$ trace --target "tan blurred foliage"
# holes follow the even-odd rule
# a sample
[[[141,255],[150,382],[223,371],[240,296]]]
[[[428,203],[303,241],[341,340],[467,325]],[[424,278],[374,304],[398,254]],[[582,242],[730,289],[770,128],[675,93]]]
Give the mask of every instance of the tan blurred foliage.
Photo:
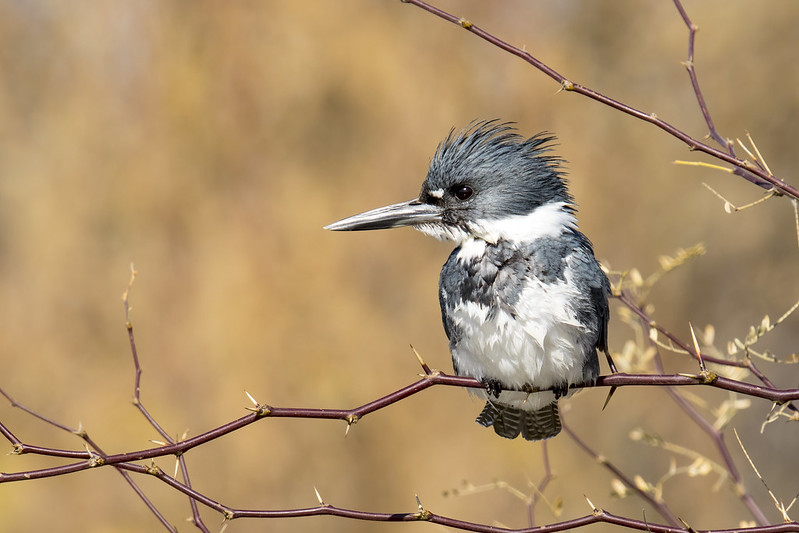
[[[761,190],[727,174],[672,165],[673,159],[702,159],[662,132],[576,95],[557,92],[557,86],[527,65],[456,28],[397,1],[240,1],[234,2],[0,0],[0,383],[18,400],[69,425],[81,424],[109,453],[145,448],[156,435],[131,406],[133,375],[120,299],[133,261],[140,273],[130,299],[143,367],[143,399],[152,413],[174,434],[196,434],[244,414],[246,389],[260,401],[280,406],[353,407],[415,380],[419,368],[408,346],[411,342],[434,368],[451,369],[436,296],[437,273],[451,248],[408,230],[367,234],[331,234],[322,225],[361,210],[414,197],[436,145],[451,127],[493,116],[515,121],[524,135],[546,129],[558,133],[584,230],[612,269],[652,271],[659,255],[703,241],[709,251],[663,279],[651,295],[659,322],[688,339],[688,324],[713,323],[721,340],[742,335],[766,313],[777,317],[799,297],[795,282],[799,255],[789,202],[780,199],[731,216],[701,184],[703,180],[739,204],[759,198]],[[468,520],[524,527],[527,510],[504,491],[445,499],[441,493],[466,479],[477,484],[500,479],[523,489],[542,475],[540,445],[500,439],[472,422],[480,406],[458,389],[435,388],[361,420],[345,439],[343,422],[267,420],[187,454],[195,488],[229,506],[274,509],[313,506],[315,485],[328,503],[376,511],[415,511],[415,493],[430,510]],[[442,6],[526,49],[575,81],[658,115],[698,138],[706,132],[681,61],[687,57],[687,31],[670,1],[441,2]],[[797,184],[799,4],[790,0],[686,2],[700,28],[695,65],[721,134],[738,138],[750,131],[776,175]],[[4,531],[158,531],[160,525],[113,469],[0,487],[0,528]],[[659,390],[626,388],[601,412],[605,390],[587,390],[570,401],[567,422],[621,468],[649,479],[665,473],[671,455],[630,440],[627,433],[637,426],[716,458],[712,446]],[[564,498],[564,518],[589,512],[582,494],[617,514],[640,517],[642,501],[611,499],[611,478],[562,435],[549,446],[556,477],[547,495]],[[796,427],[776,424],[757,434],[770,405],[756,402],[733,422],[775,492],[788,498],[796,492]],[[674,480],[664,493],[674,510],[694,527],[731,527],[750,517],[729,489],[708,496],[715,479]],[[429,524],[384,525],[325,518],[234,522],[227,531],[429,531]],[[81,443],[3,405],[1,419],[28,443],[80,449]],[[187,500],[150,478],[139,481],[171,521],[189,531]],[[778,354],[797,351],[796,318],[772,336],[768,347]],[[0,471],[17,471],[57,464],[40,458],[3,455]],[[769,500],[735,448],[749,487],[769,513]],[[611,347],[619,351],[632,333],[613,317]],[[795,374],[763,365],[779,386],[796,386]],[[667,355],[671,371],[693,368]],[[208,526],[217,527],[222,517],[204,510]],[[707,400],[721,403],[724,393],[708,391]],[[556,519],[541,507],[539,521]]]

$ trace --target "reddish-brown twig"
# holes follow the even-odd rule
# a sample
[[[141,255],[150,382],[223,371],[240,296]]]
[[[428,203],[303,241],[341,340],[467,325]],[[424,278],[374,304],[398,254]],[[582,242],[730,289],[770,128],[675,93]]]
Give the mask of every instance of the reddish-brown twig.
[[[123,293],[123,302],[126,328],[132,357],[134,364],[134,383],[133,404],[150,424],[167,443],[174,444],[175,440],[160,425],[145,407],[141,400],[141,377],[143,372],[138,355],[132,323],[130,317],[130,310],[129,295],[137,274],[135,268],[131,264],[131,275],[128,286]],[[190,497],[189,502],[192,513],[192,518],[194,525],[204,533],[210,533],[201,517],[195,500]],[[187,486],[191,487],[188,469],[184,455],[180,453],[177,458],[183,479]]]
[[[661,500],[656,499],[650,494],[642,490],[623,472],[605,457],[595,451],[582,439],[563,421],[562,426],[566,434],[585,452],[592,457],[601,465],[611,472],[628,488],[648,503],[672,526],[679,526],[680,523],[678,518],[671,510],[666,503]]]
[[[799,200],[799,190],[749,161],[744,160],[712,147],[696,139],[669,123],[659,118],[656,114],[645,112],[570,80],[526,51],[504,41],[467,20],[455,16],[421,0],[401,0],[402,2],[414,5],[449,22],[457,25],[495,46],[525,61],[560,84],[563,90],[580,94],[629,115],[658,127],[684,143],[692,150],[700,151],[727,163],[731,164],[743,171],[739,175],[751,182],[762,187],[775,189],[785,195]]]
[[[86,431],[82,429],[73,429],[47,417],[46,417],[18,402],[1,388],[0,394],[10,402],[11,406],[17,408],[34,417],[50,425],[78,436],[84,441],[91,451],[71,451],[27,445],[23,443],[0,422],[0,432],[14,445],[14,453],[20,454],[25,453],[72,458],[85,458],[89,464],[100,456],[105,455],[104,451],[91,439]],[[178,531],[155,506],[152,502],[124,469],[116,467],[116,469],[139,497],[167,530],[173,532]],[[0,474],[1,482],[4,474]]]

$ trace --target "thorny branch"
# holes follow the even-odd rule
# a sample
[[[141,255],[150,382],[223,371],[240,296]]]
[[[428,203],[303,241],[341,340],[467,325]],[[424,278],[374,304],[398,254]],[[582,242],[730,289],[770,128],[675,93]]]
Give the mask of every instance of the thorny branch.
[[[636,118],[654,125],[686,144],[690,149],[700,151],[736,167],[741,170],[740,176],[763,188],[773,188],[792,199],[799,199],[799,191],[793,186],[774,176],[760,165],[739,158],[731,154],[712,147],[696,139],[669,123],[661,119],[655,113],[647,113],[592,89],[572,81],[526,51],[502,40],[468,20],[453,15],[421,0],[401,0],[402,2],[414,5],[449,22],[457,25],[495,46],[523,60],[560,84],[563,91],[575,92]],[[674,3],[681,7],[679,1]],[[699,92],[698,97],[704,101]],[[725,141],[722,146],[727,146]],[[706,118],[710,115],[705,113]]]
[[[264,418],[288,418],[337,419],[353,424],[366,415],[409,397],[435,385],[475,388],[483,388],[484,384],[478,380],[431,371],[428,375],[413,383],[376,400],[352,409],[330,409],[274,407],[259,404],[252,413],[189,439],[139,451],[116,454],[105,454],[96,449],[92,451],[63,450],[29,445],[17,438],[4,424],[0,423],[0,431],[13,445],[15,454],[37,454],[79,459],[82,461],[61,466],[22,472],[0,474],[0,483],[28,480],[63,475],[107,465],[115,465],[125,470],[138,471],[130,462],[152,459],[169,455],[182,455],[193,448],[231,433]],[[707,381],[706,377],[695,375],[639,375],[619,373],[600,377],[595,385],[585,384],[579,387],[600,386],[619,387],[635,385],[648,386],[682,386],[701,385],[720,388],[776,401],[799,399],[799,389],[789,389],[781,390],[758,386],[720,377]],[[193,499],[206,504],[207,498],[203,497],[187,486],[179,484]],[[178,482],[162,472],[159,478],[168,477],[173,487]]]
[[[28,453],[49,456],[71,458],[87,458],[90,463],[106,453],[91,439],[86,431],[81,428],[76,429],[70,428],[56,421],[42,415],[19,403],[0,387],[0,393],[11,405],[48,424],[78,436],[86,443],[87,449],[92,451],[81,452],[64,450],[59,450],[37,446],[26,445],[0,422],[0,433],[11,442],[14,454]],[[167,530],[173,532],[177,531],[157,509],[153,503],[133,480],[128,472],[121,468],[115,467],[118,471],[139,497]],[[0,482],[5,474],[0,472]]]
[[[32,453],[72,458],[79,458],[91,461],[40,470],[0,475],[0,483],[53,476],[92,468],[185,453],[196,447],[229,434],[264,418],[293,418],[342,420],[352,425],[365,416],[436,385],[483,389],[485,385],[479,380],[434,371],[419,380],[380,398],[352,409],[338,409],[277,407],[260,404],[249,414],[188,439],[138,451],[106,455],[93,452],[64,450],[37,447],[23,443],[0,422],[0,432],[14,445],[16,454]],[[776,389],[754,385],[718,376],[709,381],[707,377],[696,374],[617,374],[600,376],[595,384],[587,383],[573,386],[572,388],[604,387],[647,386],[662,387],[703,386],[732,391],[777,402],[782,402],[799,399],[799,389]],[[532,393],[547,390],[530,387],[510,390],[519,390]]]
[[[665,387],[666,391],[672,399],[686,414],[694,423],[708,435],[723,459],[726,468],[736,487],[740,498],[755,518],[759,525],[765,525],[769,523],[768,519],[756,503],[750,494],[743,489],[741,477],[724,440],[724,434],[722,429],[716,428],[711,422],[707,420],[681,395],[673,387]],[[662,360],[654,342],[650,337],[650,343],[655,352],[655,366],[659,371],[663,371]],[[645,315],[641,313],[641,321],[646,321]]]
[[[131,275],[128,286],[122,295],[125,315],[125,322],[130,348],[135,370],[133,403],[142,415],[167,443],[174,444],[175,440],[160,425],[145,407],[141,400],[141,383],[142,369],[139,359],[130,314],[129,294],[135,280],[137,272],[131,263]],[[189,503],[192,513],[192,519],[197,528],[206,533],[210,532],[200,516],[195,498],[189,498]],[[191,488],[188,469],[184,454],[179,454],[177,458],[183,479],[187,487]],[[152,512],[158,515],[158,511],[147,501],[148,506]]]
[[[436,385],[475,388],[483,388],[483,382],[430,370],[422,360],[425,377],[387,395],[353,409],[324,409],[275,407],[257,403],[250,414],[191,438],[173,439],[142,404],[140,386],[142,372],[129,315],[128,286],[124,296],[126,324],[135,371],[133,404],[166,442],[157,447],[122,454],[107,454],[80,428],[74,429],[48,418],[17,402],[1,388],[0,393],[15,407],[57,428],[78,435],[86,445],[86,450],[67,450],[26,444],[0,421],[0,434],[10,442],[14,454],[34,454],[78,461],[55,467],[0,475],[0,483],[58,476],[109,465],[118,471],[167,530],[176,531],[131,478],[131,473],[150,475],[189,497],[194,525],[202,531],[208,531],[199,514],[198,504],[219,512],[225,519],[294,517],[328,515],[360,520],[390,522],[426,521],[466,531],[494,532],[503,531],[525,531],[542,533],[574,529],[597,523],[606,523],[641,531],[672,533],[695,530],[677,518],[664,502],[642,490],[618,468],[592,449],[565,424],[564,429],[577,445],[620,479],[623,484],[653,506],[669,524],[665,525],[613,515],[591,505],[591,514],[539,527],[508,529],[454,519],[433,513],[418,505],[418,513],[380,513],[337,507],[323,502],[319,496],[319,506],[297,509],[265,510],[234,509],[209,498],[191,486],[184,454],[194,448],[238,430],[264,418],[342,419],[350,426],[365,416]],[[757,368],[748,356],[742,362],[699,354],[698,346],[692,347],[656,323],[623,291],[616,298],[636,315],[644,326],[656,331],[700,363],[700,371],[695,374],[664,374],[656,343],[651,341],[656,354],[655,363],[660,374],[616,374],[600,377],[595,384],[580,384],[573,388],[589,387],[662,386],[692,420],[710,436],[723,460],[726,468],[736,486],[741,487],[740,477],[723,437],[723,432],[702,416],[675,387],[700,385],[767,400],[799,412],[791,402],[799,398],[799,389],[777,389],[764,373]],[[463,28],[499,48],[522,59],[559,83],[563,90],[575,92],[654,125],[682,141],[692,150],[698,150],[734,166],[734,173],[776,194],[799,198],[797,189],[777,178],[754,156],[754,163],[736,157],[732,141],[724,139],[716,129],[698,82],[694,66],[695,27],[679,0],[672,0],[689,31],[686,68],[710,137],[727,151],[715,149],[697,140],[665,121],[571,81],[527,52],[505,42],[468,21],[456,17],[420,0],[402,0]],[[758,526],[734,530],[751,533],[798,532],[799,524],[784,515],[785,523],[771,525],[749,494],[741,488],[739,495],[758,522]],[[704,362],[747,369],[763,384],[757,385],[723,377],[705,369]],[[177,455],[182,481],[165,473],[151,462],[155,457]],[[548,457],[544,448],[547,471],[529,507],[530,514],[539,496],[552,477]],[[538,392],[536,387],[522,387],[523,392]],[[150,461],[146,466],[136,461]],[[132,270],[131,285],[136,275]],[[722,532],[731,530],[704,530]]]
[[[606,458],[595,451],[567,425],[564,422],[563,427],[565,432],[581,449],[594,458],[597,462],[615,475],[628,489],[633,491],[640,497],[651,505],[671,526],[679,526],[679,519],[662,499],[654,497],[642,490],[622,471]]]
[[[657,323],[645,313],[643,309],[633,301],[627,293],[621,292],[616,296],[619,300],[638,316],[646,327],[653,329],[667,338],[676,346],[699,361],[700,355],[696,350]],[[700,356],[703,361],[725,366],[746,368],[763,383],[766,389],[776,390],[769,378],[759,370],[752,360],[748,357],[742,361],[723,359],[705,355]],[[784,397],[780,400],[773,400],[777,403],[787,403],[789,408],[795,412],[799,412],[799,409],[789,402],[798,398]],[[705,372],[704,376],[708,379],[725,379]],[[735,392],[744,392],[729,388]]]

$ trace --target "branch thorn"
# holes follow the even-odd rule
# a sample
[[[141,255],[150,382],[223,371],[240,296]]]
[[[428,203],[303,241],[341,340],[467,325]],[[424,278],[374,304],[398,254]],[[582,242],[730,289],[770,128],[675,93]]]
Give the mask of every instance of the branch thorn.
[[[314,491],[320,506],[325,506],[327,505],[323,500],[318,490],[315,485],[314,487]]]
[[[602,408],[603,412],[607,406],[611,398],[614,394],[616,392],[617,388],[616,386],[612,386],[609,390]]]
[[[410,347],[413,352],[426,375],[431,375],[432,371],[412,344],[411,343]]]
[[[259,417],[269,416],[273,410],[267,405],[261,404],[255,400],[253,396],[249,392],[245,390],[244,392],[253,404],[253,407],[245,407],[245,409],[254,413]]]
[[[418,520],[429,520],[431,517],[431,512],[425,509],[421,503],[419,496],[415,494],[416,503],[417,503],[418,512],[416,516]]]
[[[697,359],[698,359],[701,371],[699,375],[707,374],[707,370],[702,356],[698,341],[696,336],[695,331],[690,321],[689,322],[689,327],[691,334],[692,338]]]
[[[358,415],[354,414],[349,414],[345,419],[345,420],[347,424],[345,431],[345,437],[347,436],[350,430],[351,426],[358,422],[360,418]]]
[[[249,392],[245,390],[245,394],[256,408],[257,406],[258,408],[259,404]]]
[[[679,517],[678,518],[678,519],[683,525],[689,533],[696,533],[696,531],[683,519]]]
[[[588,497],[588,496],[584,494],[584,497],[587,502],[591,508],[592,514],[597,515],[601,514],[602,511],[596,506],[593,503]]]

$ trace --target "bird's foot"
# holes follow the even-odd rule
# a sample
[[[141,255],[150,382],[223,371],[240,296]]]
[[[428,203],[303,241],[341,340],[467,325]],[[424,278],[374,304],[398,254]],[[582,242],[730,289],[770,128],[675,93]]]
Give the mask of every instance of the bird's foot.
[[[487,393],[495,398],[499,398],[499,396],[503,389],[501,383],[497,380],[489,378],[482,378],[481,380],[485,388]]]
[[[567,395],[569,388],[569,384],[566,382],[562,382],[553,386],[552,391],[554,394],[556,400]]]

